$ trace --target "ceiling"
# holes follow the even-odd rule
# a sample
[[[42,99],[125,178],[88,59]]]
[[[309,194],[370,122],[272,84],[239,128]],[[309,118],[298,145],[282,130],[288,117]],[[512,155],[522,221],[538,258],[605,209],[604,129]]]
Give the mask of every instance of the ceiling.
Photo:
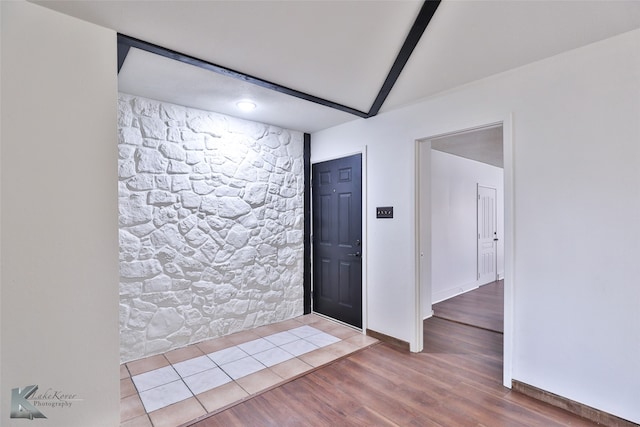
[[[33,2],[159,46],[299,91],[362,111],[369,111],[423,4],[415,0],[229,1],[67,1],[47,0]],[[380,111],[392,110],[461,85],[640,27],[640,1],[443,0]],[[132,48],[119,74],[120,91],[214,111],[312,133],[348,121],[361,119],[351,114],[255,86],[249,83]],[[234,105],[241,98],[253,98],[259,107],[250,113],[240,113]]]
[[[451,154],[502,168],[504,167],[503,154],[503,125],[496,125],[443,136],[431,139],[431,149]]]

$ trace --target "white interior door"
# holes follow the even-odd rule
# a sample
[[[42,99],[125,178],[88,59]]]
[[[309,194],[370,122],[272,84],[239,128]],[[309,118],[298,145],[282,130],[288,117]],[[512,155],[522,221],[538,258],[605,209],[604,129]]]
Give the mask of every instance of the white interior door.
[[[497,243],[498,239],[497,232],[497,190],[494,188],[477,185],[477,233],[478,237],[477,244],[477,274],[478,286],[483,285],[497,280]]]

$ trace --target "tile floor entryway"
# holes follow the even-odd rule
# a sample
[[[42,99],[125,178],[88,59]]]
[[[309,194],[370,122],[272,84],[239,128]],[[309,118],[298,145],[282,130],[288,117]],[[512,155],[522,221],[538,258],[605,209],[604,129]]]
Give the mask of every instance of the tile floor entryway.
[[[239,402],[296,378],[317,368],[373,344],[378,341],[358,331],[316,315],[310,314],[286,321],[206,341],[160,355],[150,357],[121,365],[121,427],[175,427],[211,413],[217,412]]]

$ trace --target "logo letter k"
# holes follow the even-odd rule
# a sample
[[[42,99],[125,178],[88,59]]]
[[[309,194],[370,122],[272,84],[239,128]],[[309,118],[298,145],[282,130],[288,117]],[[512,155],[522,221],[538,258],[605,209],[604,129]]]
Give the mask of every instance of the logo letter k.
[[[21,390],[17,388],[12,389],[11,409],[10,418],[26,418],[32,420],[35,418],[47,418],[41,412],[30,403],[27,399],[37,391],[38,387],[37,385],[32,385],[25,387]]]

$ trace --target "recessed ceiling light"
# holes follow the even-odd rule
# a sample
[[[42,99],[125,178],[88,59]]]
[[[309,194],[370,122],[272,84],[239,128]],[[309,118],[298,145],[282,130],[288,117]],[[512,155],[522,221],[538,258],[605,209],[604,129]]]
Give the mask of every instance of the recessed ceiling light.
[[[254,102],[246,100],[236,102],[236,106],[241,110],[246,112],[254,110],[256,108],[256,104]]]

